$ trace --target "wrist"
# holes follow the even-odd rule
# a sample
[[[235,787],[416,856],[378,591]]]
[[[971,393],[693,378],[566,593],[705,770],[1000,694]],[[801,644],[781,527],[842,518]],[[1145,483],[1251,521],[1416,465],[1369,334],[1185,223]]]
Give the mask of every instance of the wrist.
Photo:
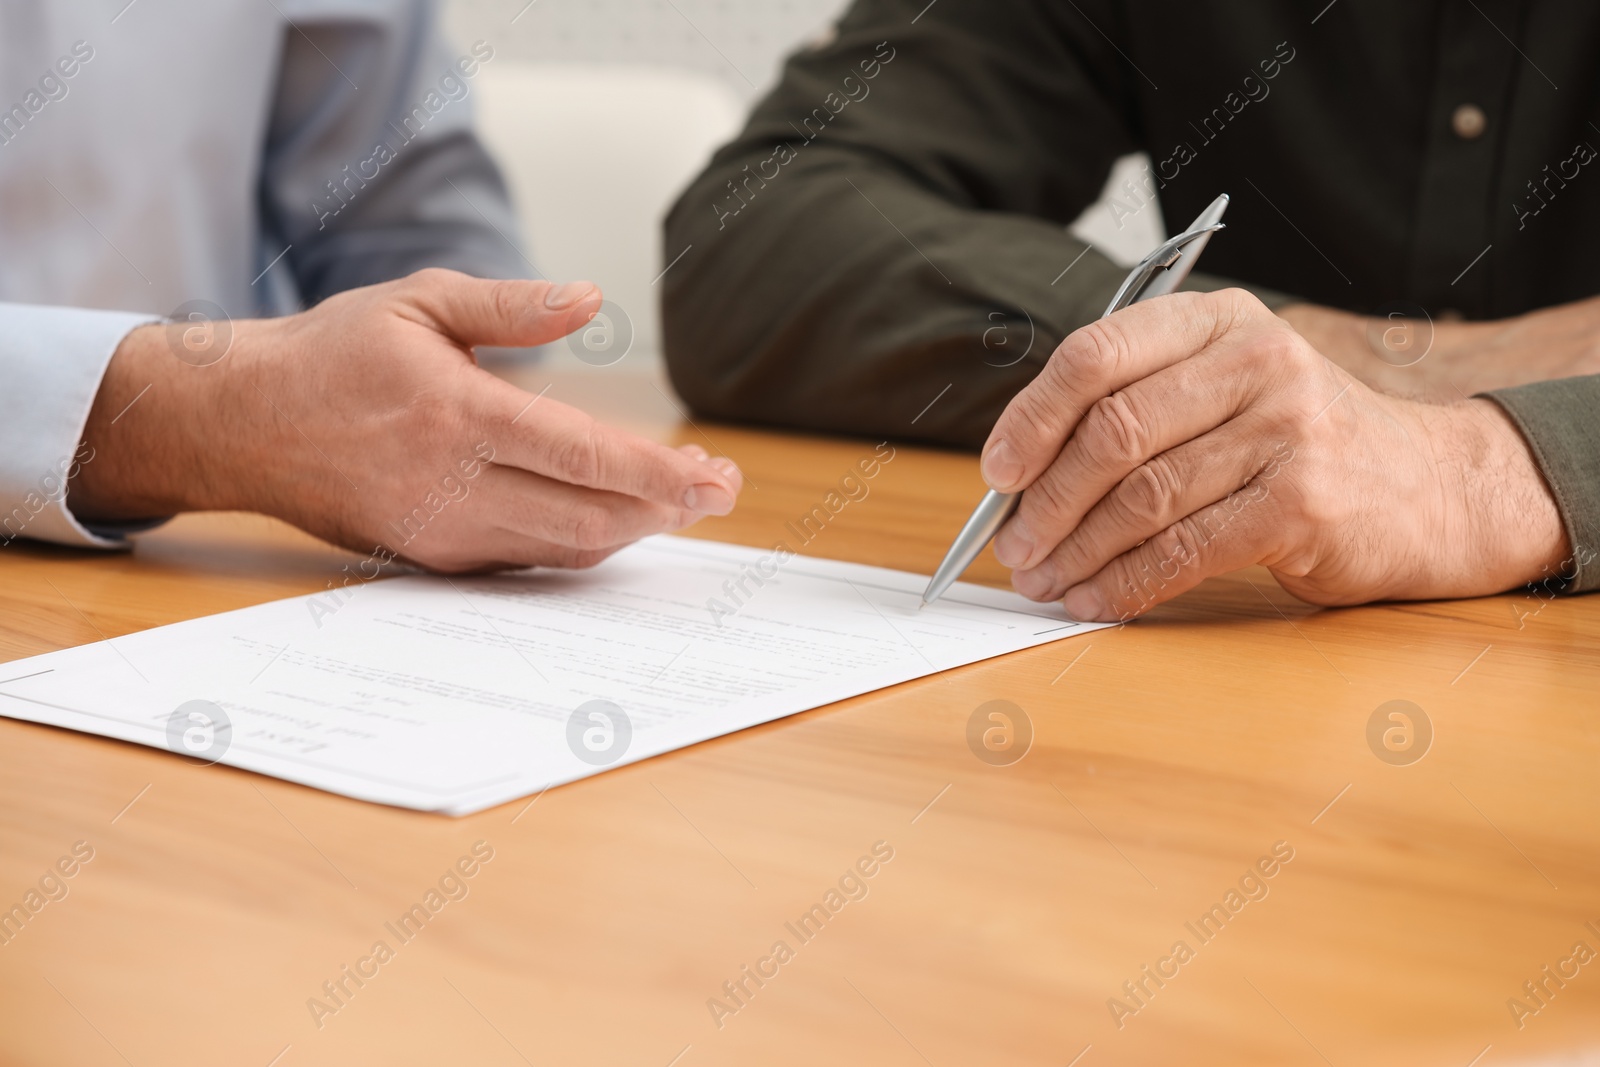
[[[85,425],[83,442],[94,449],[97,463],[85,465],[67,499],[74,514],[83,521],[120,522],[158,518],[186,511],[247,508],[242,481],[227,474],[242,431],[232,397],[245,374],[233,337],[241,324],[225,322],[198,327],[192,323],[150,324],[129,332],[108,363]]]
[[[1525,439],[1504,411],[1493,401],[1476,398],[1441,407],[1423,406],[1424,421],[1432,424],[1424,435],[1440,487],[1431,529],[1438,567],[1431,578],[1433,596],[1490,595],[1550,577],[1559,571],[1572,550],[1557,503]]]

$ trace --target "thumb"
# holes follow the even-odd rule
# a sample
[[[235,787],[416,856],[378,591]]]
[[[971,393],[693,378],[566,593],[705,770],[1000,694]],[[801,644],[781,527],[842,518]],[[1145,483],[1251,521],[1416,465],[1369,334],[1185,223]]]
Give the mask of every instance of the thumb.
[[[403,280],[404,293],[417,308],[427,315],[438,330],[463,344],[520,347],[539,345],[557,340],[590,322],[603,304],[601,290],[591,282],[558,283],[524,280],[485,280],[449,270],[423,270]]]

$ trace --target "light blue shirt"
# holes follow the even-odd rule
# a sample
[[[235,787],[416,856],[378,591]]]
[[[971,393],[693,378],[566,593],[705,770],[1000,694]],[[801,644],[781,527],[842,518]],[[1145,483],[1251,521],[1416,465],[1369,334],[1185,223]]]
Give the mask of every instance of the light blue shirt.
[[[433,5],[424,0],[6,0],[0,4],[0,545],[18,536],[82,544],[116,545],[117,533],[86,531],[63,504],[62,473],[69,472],[104,368],[128,330],[200,301],[234,318],[286,313],[342,290],[398,277],[425,266],[446,266],[482,276],[523,276],[528,269],[509,238],[516,231],[503,182],[471,131],[473,80],[495,53],[485,41],[454,50],[439,36]]]

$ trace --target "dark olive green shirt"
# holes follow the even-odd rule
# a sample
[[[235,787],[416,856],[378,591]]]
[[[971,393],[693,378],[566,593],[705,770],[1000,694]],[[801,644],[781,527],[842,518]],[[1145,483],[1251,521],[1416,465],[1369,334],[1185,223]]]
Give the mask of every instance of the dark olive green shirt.
[[[667,220],[666,256],[684,255],[664,276],[665,345],[674,385],[698,411],[721,418],[975,446],[1066,334],[1097,317],[1125,272],[1064,229],[1100,192],[1115,158],[1146,151],[1152,166],[1111,203],[1114,219],[1159,210],[1174,233],[1221,191],[1232,195],[1227,232],[1210,243],[1194,287],[1247,286],[1274,306],[1295,298],[1370,314],[1399,310],[1492,319],[1600,293],[1600,5],[1550,0],[1278,0],[856,0],[830,42],[795,56],[741,134],[688,190]],[[1530,385],[1493,394],[1523,430],[1554,491],[1580,562],[1600,544],[1600,376]],[[1582,565],[1572,588],[1600,588],[1600,561]]]

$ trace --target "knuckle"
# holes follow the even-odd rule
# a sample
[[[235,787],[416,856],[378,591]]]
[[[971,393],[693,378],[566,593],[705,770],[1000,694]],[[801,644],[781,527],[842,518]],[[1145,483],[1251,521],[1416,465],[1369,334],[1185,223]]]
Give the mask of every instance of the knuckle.
[[[1116,500],[1125,517],[1136,526],[1145,527],[1166,522],[1179,497],[1181,487],[1175,470],[1170,462],[1163,457],[1158,456],[1134,469],[1121,484]]]
[[[582,550],[593,550],[607,547],[615,542],[618,526],[616,519],[607,509],[598,505],[584,505],[577,509],[571,520],[570,530],[570,547]]]
[[[1018,394],[1002,418],[1006,436],[1043,440],[1059,435],[1079,418],[1076,398],[1099,394],[1126,360],[1129,347],[1127,336],[1121,325],[1101,320],[1079,329],[1067,337],[1052,354],[1036,381]]]
[[[1149,452],[1151,436],[1149,428],[1139,417],[1125,394],[1120,392],[1111,394],[1095,402],[1085,420],[1086,436],[1105,443],[1111,460],[1123,464],[1140,463]]]
[[[1269,427],[1273,436],[1291,444],[1305,441],[1308,437],[1321,433],[1337,433],[1340,423],[1338,408],[1340,404],[1340,387],[1326,382],[1321,376],[1307,376],[1288,388],[1280,398],[1276,414]]]
[[[1129,347],[1129,339],[1121,324],[1110,319],[1101,319],[1077,330],[1064,341],[1050,361],[1057,365],[1056,373],[1076,380],[1097,383],[1109,380],[1126,358]]]
[[[1100,569],[1101,562],[1109,562],[1096,558],[1096,548],[1081,526],[1061,541],[1042,564],[1040,568],[1055,577],[1060,591],[1055,599],[1072,584],[1089,576]]]
[[[1316,355],[1286,323],[1271,324],[1250,334],[1245,349],[1252,360],[1270,370],[1276,370],[1296,381],[1304,374],[1309,355]]]
[[[1151,606],[1160,594],[1161,584],[1148,567],[1142,568],[1134,561],[1133,555],[1129,554],[1111,561],[1106,567],[1100,580],[1102,590],[1108,594],[1112,606],[1123,619],[1141,614]]]
[[[492,283],[488,296],[492,313],[496,321],[504,323],[515,323],[520,321],[528,306],[528,300],[515,283],[507,281],[497,281]]]
[[[1239,287],[1229,287],[1204,295],[1229,313],[1227,317],[1236,322],[1248,318],[1256,318],[1262,315],[1271,315],[1270,311],[1254,293]]]
[[[1348,493],[1340,491],[1337,484],[1330,484],[1328,479],[1314,476],[1296,490],[1286,486],[1278,487],[1280,500],[1278,511],[1286,514],[1294,528],[1309,531],[1348,530],[1353,504]]]
[[[1027,508],[1026,516],[1030,525],[1036,528],[1048,529],[1069,510],[1069,502],[1064,491],[1066,487],[1053,466],[1027,488],[1023,500],[1023,506]]]
[[[1061,570],[1052,563],[1048,562],[1040,565],[1039,571],[1046,576],[1049,584],[1040,591],[1030,594],[1029,598],[1039,603],[1059,602],[1070,587],[1070,583],[1065,579]]]
[[[1198,562],[1207,542],[1206,534],[1191,517],[1185,517],[1164,530],[1153,542],[1159,559],[1181,568],[1193,565]]]
[[[1049,401],[1036,388],[1030,387],[1017,395],[1008,406],[990,437],[1002,437],[1012,442],[1025,453],[1030,451],[1050,434]]]
[[[575,484],[592,485],[599,477],[601,466],[599,432],[598,425],[592,420],[585,420],[568,432],[562,434],[551,446],[551,460],[560,477]]]
[[[1260,330],[1243,346],[1247,369],[1259,384],[1257,397],[1268,400],[1267,410],[1276,412],[1276,425],[1282,428],[1304,428],[1322,412],[1328,400],[1338,393],[1340,384],[1327,372],[1331,365],[1287,325]]]
[[[1321,372],[1326,362],[1321,354],[1285,323],[1276,326],[1270,331],[1269,352],[1272,357],[1281,361],[1288,372],[1295,374],[1297,380],[1311,381],[1326,378]]]

